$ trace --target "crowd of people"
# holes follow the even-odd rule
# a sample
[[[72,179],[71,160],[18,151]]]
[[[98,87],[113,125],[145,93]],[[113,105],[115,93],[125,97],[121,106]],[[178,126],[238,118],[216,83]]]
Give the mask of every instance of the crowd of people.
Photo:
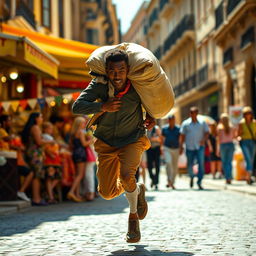
[[[91,201],[96,197],[95,169],[96,155],[93,149],[93,138],[92,133],[84,130],[89,117],[83,116],[75,117],[72,123],[65,123],[63,118],[58,116],[52,116],[48,121],[44,120],[41,112],[31,113],[22,131],[18,134],[12,133],[12,120],[9,115],[0,115],[0,150],[15,150],[17,153],[17,170],[20,177],[21,183],[17,196],[23,200],[30,201],[33,206],[42,206],[50,204],[54,204],[62,200],[63,188],[66,187],[66,198],[76,202]]]
[[[243,108],[243,117],[238,126],[232,126],[228,113],[222,113],[218,122],[205,120],[202,116],[198,116],[198,107],[190,107],[190,117],[182,122],[181,125],[177,125],[173,114],[168,117],[168,124],[161,129],[159,126],[155,126],[152,130],[148,132],[148,136],[151,142],[151,148],[146,152],[147,160],[147,166],[149,173],[152,188],[158,189],[159,175],[161,160],[162,158],[166,168],[167,182],[166,186],[175,189],[175,178],[178,172],[178,160],[181,154],[185,153],[187,160],[187,171],[190,178],[190,187],[194,187],[194,177],[197,176],[197,184],[199,189],[202,190],[202,181],[203,177],[206,172],[206,159],[209,158],[210,166],[210,171],[214,179],[225,177],[227,184],[231,184],[233,177],[232,163],[235,149],[235,145],[239,144],[242,151],[245,162],[246,171],[246,175],[245,179],[248,184],[252,184],[255,166],[256,140],[256,121],[253,117],[253,113],[251,108],[247,106]],[[206,155],[209,151],[209,156]]]
[[[67,188],[65,195],[67,199],[77,202],[92,201],[97,195],[96,162],[96,154],[93,147],[94,139],[91,131],[86,131],[85,127],[89,119],[86,115],[75,117],[72,123],[65,123],[63,118],[53,115],[48,121],[44,120],[41,113],[31,113],[23,129],[20,134],[13,134],[11,117],[7,115],[0,115],[0,150],[15,150],[17,154],[17,169],[22,181],[16,195],[23,200],[29,201],[35,206],[54,204],[61,200],[58,190],[63,191],[63,187]],[[227,185],[232,183],[232,162],[236,144],[240,145],[246,164],[246,182],[251,185],[255,161],[256,143],[256,122],[253,117],[252,109],[248,107],[243,107],[243,118],[236,128],[231,124],[229,116],[225,113],[221,114],[219,122],[208,122],[198,116],[198,107],[190,107],[190,117],[183,121],[180,125],[176,124],[175,115],[168,116],[168,124],[162,127],[155,125],[147,134],[152,146],[143,154],[140,166],[137,172],[137,180],[140,174],[145,184],[147,169],[151,181],[150,185],[152,189],[158,190],[160,168],[161,164],[165,165],[167,180],[166,186],[175,190],[175,179],[178,172],[178,161],[180,156],[185,153],[187,161],[187,171],[190,178],[190,187],[194,187],[194,179],[197,175],[197,186],[201,191],[203,177],[206,171],[205,166],[206,152],[209,151],[210,171],[214,179],[225,177]]]

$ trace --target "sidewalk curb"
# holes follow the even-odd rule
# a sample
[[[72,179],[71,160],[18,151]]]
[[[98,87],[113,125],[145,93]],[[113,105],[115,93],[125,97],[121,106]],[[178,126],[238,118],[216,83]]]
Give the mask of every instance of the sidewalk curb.
[[[241,184],[236,181],[235,180],[233,184],[229,185],[226,184],[224,179],[220,180],[212,180],[208,178],[204,178],[202,182],[203,186],[206,188],[210,187],[212,188],[229,191],[235,192],[256,196],[256,186],[254,185]],[[187,176],[183,177],[188,183],[190,179],[188,176]],[[236,182],[238,183],[234,183]]]
[[[206,179],[202,181],[204,185],[214,187],[219,189],[224,190],[235,192],[256,196],[256,187],[250,187],[246,185],[240,187],[236,185],[218,184],[217,185],[214,181],[210,181]],[[225,182],[224,180],[223,182]]]
[[[14,213],[28,208],[31,207],[31,203],[29,202],[19,200],[17,201],[0,201],[0,216],[3,215]]]

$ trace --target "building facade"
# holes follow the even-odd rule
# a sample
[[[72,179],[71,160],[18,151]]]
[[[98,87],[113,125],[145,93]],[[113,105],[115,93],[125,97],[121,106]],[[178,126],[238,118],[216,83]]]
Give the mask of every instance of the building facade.
[[[16,94],[12,93],[13,89],[7,89],[6,83],[15,84],[15,81],[7,79],[9,81],[0,84],[0,91],[6,91],[0,95],[0,100],[5,100],[18,98],[28,98],[57,95],[79,90],[85,88],[91,78],[88,73],[85,63],[91,52],[101,45],[108,44],[119,43],[120,34],[119,29],[119,23],[117,19],[115,7],[110,0],[101,0],[97,1],[87,0],[0,0],[0,32],[2,36],[2,41],[6,39],[4,37],[16,36],[17,43],[22,36],[28,40],[30,44],[34,46],[33,52],[38,51],[34,55],[34,62],[28,64],[25,58],[22,64],[15,56],[12,60],[6,56],[10,56],[6,47],[2,49],[5,55],[0,57],[0,74],[6,72],[11,66],[15,66],[21,74],[18,80],[27,88],[21,93]],[[52,75],[48,66],[48,73],[41,69],[40,61],[44,60],[44,65],[54,62],[57,69],[57,74]]]
[[[72,21],[73,39],[75,40],[97,45],[107,45],[118,44],[120,41],[120,36],[119,21],[117,18],[115,5],[113,5],[111,0],[81,0],[77,1],[72,2],[75,15],[73,15]]]
[[[223,105],[223,110],[228,111],[229,106],[234,105],[242,106],[247,105],[251,106],[256,114],[256,42],[255,38],[256,32],[256,1],[250,0],[241,0],[231,1],[223,0],[221,1],[216,1],[215,11],[216,17],[214,39],[221,50],[220,62],[222,67],[220,71],[219,78],[222,87]]]
[[[131,42],[139,44],[147,48],[147,38],[145,32],[146,27],[147,29],[147,16],[146,9],[147,11],[148,2],[144,1],[140,7],[136,15],[133,19],[131,23],[131,25],[127,32],[123,35],[122,40],[122,41],[127,42]]]
[[[251,104],[256,114],[255,75],[255,60],[256,56],[255,43],[255,9],[256,1],[249,0],[156,0],[150,0],[146,9],[144,34],[142,38],[146,38],[148,48],[155,54],[172,83],[176,97],[176,102],[174,110],[179,121],[189,116],[189,108],[193,105],[198,106],[202,114],[209,115],[217,120],[221,112],[228,112],[230,106],[237,105],[242,106]],[[140,42],[134,35],[129,41]],[[134,19],[139,19],[138,14]],[[132,29],[131,27],[124,38]],[[132,22],[136,25],[136,20]]]

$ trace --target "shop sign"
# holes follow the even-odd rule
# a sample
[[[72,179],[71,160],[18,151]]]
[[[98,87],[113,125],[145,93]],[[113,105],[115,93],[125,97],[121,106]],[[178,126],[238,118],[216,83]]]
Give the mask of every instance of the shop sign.
[[[243,117],[242,110],[243,108],[240,106],[229,106],[229,114],[231,123],[235,126],[237,126]]]
[[[40,70],[45,72],[56,78],[58,77],[58,67],[56,63],[55,63],[50,59],[35,48],[24,42],[24,59],[32,65],[39,69]]]
[[[14,56],[15,58],[16,54],[16,41],[0,37],[0,56]]]

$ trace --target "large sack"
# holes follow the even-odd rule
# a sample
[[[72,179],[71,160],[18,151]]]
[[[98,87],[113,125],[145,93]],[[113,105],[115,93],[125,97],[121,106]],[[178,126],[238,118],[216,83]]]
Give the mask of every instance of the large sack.
[[[129,71],[128,78],[131,80],[132,84],[139,95],[142,101],[142,103],[147,112],[153,117],[158,119],[163,117],[169,113],[174,104],[174,95],[172,87],[169,80],[161,67],[159,62],[152,52],[145,48],[139,45],[132,43],[122,43],[122,44],[111,46],[104,46],[97,49],[93,52],[89,58],[86,63],[92,72],[101,75],[106,75],[104,57],[106,52],[111,49],[115,48],[119,48],[124,50],[128,53],[130,69]]]

